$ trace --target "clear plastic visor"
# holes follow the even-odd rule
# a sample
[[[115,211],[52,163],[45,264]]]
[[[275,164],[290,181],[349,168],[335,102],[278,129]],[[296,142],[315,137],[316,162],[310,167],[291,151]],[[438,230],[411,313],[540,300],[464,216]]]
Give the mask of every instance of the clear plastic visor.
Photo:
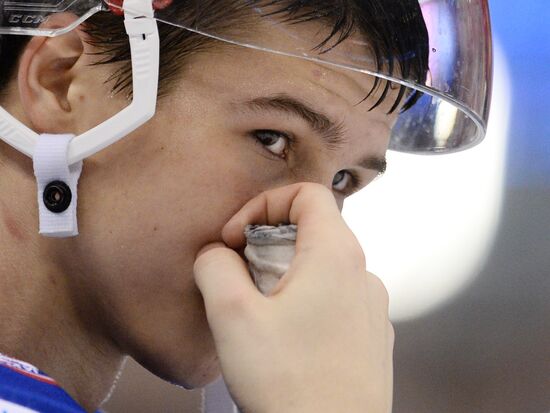
[[[389,149],[414,153],[446,153],[466,149],[480,142],[485,134],[489,109],[492,79],[492,49],[490,24],[487,0],[399,0],[334,2],[328,1],[218,0],[186,1],[155,0],[155,18],[160,22],[185,29],[223,42],[315,62],[340,70],[347,70],[368,76],[372,87],[366,94],[364,104],[370,104],[372,110],[383,108],[400,113],[392,132]],[[73,27],[48,29],[45,23],[52,12],[71,12],[80,17],[79,23],[98,11],[121,9],[120,0],[32,1],[0,1],[1,13],[0,34],[56,35],[68,31]],[[393,99],[394,104],[382,106],[382,101]],[[125,7],[127,11],[138,12],[130,9],[132,2],[127,1]]]

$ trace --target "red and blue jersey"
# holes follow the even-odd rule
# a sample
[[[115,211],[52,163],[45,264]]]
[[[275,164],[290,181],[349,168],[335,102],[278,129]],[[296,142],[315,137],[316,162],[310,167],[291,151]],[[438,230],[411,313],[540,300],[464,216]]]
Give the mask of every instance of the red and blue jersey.
[[[52,379],[32,365],[0,354],[0,413],[86,413],[82,407]]]

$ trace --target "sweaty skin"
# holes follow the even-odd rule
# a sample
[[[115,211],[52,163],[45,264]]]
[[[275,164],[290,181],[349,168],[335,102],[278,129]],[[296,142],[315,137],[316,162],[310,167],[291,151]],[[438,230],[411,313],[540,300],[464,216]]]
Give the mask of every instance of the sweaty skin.
[[[88,411],[96,410],[108,393],[127,354],[159,376],[189,388],[202,387],[220,375],[220,364],[238,400],[253,410],[267,408],[248,387],[254,382],[279,380],[283,373],[292,371],[287,406],[311,405],[310,389],[294,387],[300,379],[310,379],[315,370],[334,369],[342,389],[357,380],[372,387],[370,394],[384,406],[391,367],[388,359],[391,337],[387,316],[379,307],[385,296],[372,277],[365,274],[357,244],[337,214],[352,189],[332,185],[339,171],[353,171],[365,186],[378,175],[377,162],[358,165],[364,159],[384,159],[395,115],[385,115],[394,99],[369,112],[379,93],[359,105],[374,81],[365,75],[344,73],[318,64],[236,47],[224,47],[192,56],[171,93],[160,100],[155,118],[116,144],[86,160],[79,186],[79,237],[61,240],[42,238],[37,232],[36,185],[30,160],[0,141],[0,191],[3,195],[0,210],[0,330],[0,352],[34,364],[57,380]],[[20,59],[18,71],[0,102],[11,113],[37,132],[82,134],[129,104],[122,94],[112,95],[109,78],[114,66],[91,66],[98,58],[82,31],[76,30],[56,38],[33,38]],[[230,220],[250,200],[279,188],[288,188],[269,201],[269,209],[282,219],[289,215],[294,198],[301,200],[294,210],[307,231],[309,219],[326,220],[320,234],[305,235],[302,262],[294,268],[289,287],[271,305],[256,299],[245,305],[237,290],[245,287],[236,257],[224,249],[211,251],[194,263],[203,246],[221,241],[236,249],[241,246],[237,229],[245,222]],[[252,363],[265,356],[257,347],[265,338],[270,346],[282,345],[289,352],[269,362]],[[335,128],[321,132],[296,107],[322,114]],[[210,281],[224,278],[231,295],[216,304],[216,287]],[[295,197],[291,184],[310,182],[322,187]],[[357,394],[341,393],[350,409],[365,400],[361,388]],[[333,365],[351,366],[351,356],[364,357],[362,367],[346,373]],[[236,301],[236,314],[229,313],[227,327],[222,326],[219,308],[226,308]],[[383,370],[373,362],[379,355],[386,365],[379,387],[369,381]],[[237,268],[228,273],[213,271],[215,264],[226,261]],[[328,148],[322,140],[340,131],[341,143]],[[323,264],[320,275],[328,284],[311,284],[318,262]],[[360,355],[367,338],[373,353]],[[321,311],[298,313],[309,304]],[[202,293],[195,282],[197,264]],[[299,328],[307,323],[316,327],[310,331]],[[329,233],[335,245],[323,241]],[[328,295],[327,285],[338,295]],[[248,288],[246,297],[255,297]]]

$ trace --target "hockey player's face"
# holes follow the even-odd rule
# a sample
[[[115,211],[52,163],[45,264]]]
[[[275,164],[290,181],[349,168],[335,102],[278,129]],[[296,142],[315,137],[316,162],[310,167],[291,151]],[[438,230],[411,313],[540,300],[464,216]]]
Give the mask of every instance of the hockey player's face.
[[[321,183],[331,189],[341,208],[345,198],[370,182],[384,169],[385,154],[396,115],[385,114],[395,101],[392,97],[374,111],[368,110],[382,93],[382,89],[360,104],[372,87],[374,80],[364,75],[347,73],[314,63],[241,48],[223,48],[215,52],[199,54],[189,61],[177,86],[160,101],[157,114],[151,122],[121,142],[90,159],[81,181],[82,195],[81,232],[75,253],[84,272],[91,274],[84,284],[96,298],[100,312],[110,317],[109,332],[121,348],[158,375],[188,387],[204,386],[219,374],[214,343],[209,329],[201,296],[194,283],[192,270],[196,254],[207,243],[221,240],[222,227],[249,199],[266,190],[302,181]]]

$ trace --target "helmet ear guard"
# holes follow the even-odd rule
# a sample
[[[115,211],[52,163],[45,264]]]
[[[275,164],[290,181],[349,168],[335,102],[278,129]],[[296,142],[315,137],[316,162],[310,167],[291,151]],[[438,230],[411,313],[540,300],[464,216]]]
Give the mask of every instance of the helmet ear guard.
[[[133,99],[130,105],[114,116],[92,129],[77,137],[71,134],[54,136],[49,134],[39,135],[16,119],[0,106],[0,138],[13,147],[33,159],[38,186],[38,197],[40,224],[40,234],[51,237],[66,237],[78,235],[77,214],[77,184],[82,168],[82,161],[126,136],[142,125],[154,116],[156,109],[158,82],[160,44],[157,23],[154,18],[153,2],[149,0],[124,0],[125,28],[129,39],[132,59]],[[0,34],[33,34],[20,27],[9,32],[0,30]],[[66,33],[67,28],[53,33],[47,30],[40,32],[44,35],[54,36]],[[5,2],[8,6],[18,2]],[[40,28],[33,28],[32,32],[40,31]]]

